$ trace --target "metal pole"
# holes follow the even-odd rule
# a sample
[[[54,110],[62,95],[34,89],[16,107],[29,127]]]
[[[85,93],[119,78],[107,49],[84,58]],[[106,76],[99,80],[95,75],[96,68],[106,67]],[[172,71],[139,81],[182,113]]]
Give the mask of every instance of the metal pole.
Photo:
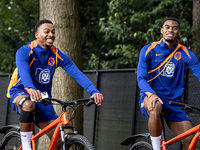
[[[93,129],[92,142],[93,146],[95,144],[95,140],[96,128],[96,123],[97,109],[97,105],[95,105],[94,112],[93,125]],[[99,54],[98,69],[96,71],[96,87],[98,90],[99,86],[99,71],[98,71],[100,68],[100,63],[101,53],[101,49],[99,50]]]
[[[6,110],[6,114],[5,125],[9,124],[8,123],[8,118],[9,108],[9,104],[10,98],[8,98],[7,100],[7,104],[6,108],[7,106]],[[11,77],[11,76],[12,75],[9,75],[8,80],[8,85]]]
[[[135,73],[135,94],[134,99],[135,101],[133,103],[133,116],[132,121],[133,119],[132,124],[132,135],[136,134],[135,133],[135,127],[136,113],[136,109],[137,111],[136,107],[138,92],[137,79],[137,70]]]
[[[187,86],[188,85],[186,85],[188,81],[188,74],[189,76],[188,68],[186,68],[186,77],[184,81],[185,87],[184,93],[183,96],[182,100],[183,98],[183,103],[187,103],[186,101],[186,97],[185,99],[186,95],[185,97],[186,93],[186,91],[185,93]],[[181,141],[179,141],[179,150],[182,150],[182,146],[183,148]]]

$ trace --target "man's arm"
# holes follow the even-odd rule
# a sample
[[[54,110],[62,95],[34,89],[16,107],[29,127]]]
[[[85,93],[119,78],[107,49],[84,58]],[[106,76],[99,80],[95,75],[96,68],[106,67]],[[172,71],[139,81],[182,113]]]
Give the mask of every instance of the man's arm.
[[[19,73],[20,76],[24,87],[26,89],[31,89],[36,90],[36,89],[33,84],[30,74],[29,59],[28,60],[29,50],[23,47],[21,47],[16,53],[16,63]]]
[[[94,97],[95,101],[97,105],[101,105],[101,103],[103,100],[103,95],[98,91],[90,80],[82,73],[69,57],[69,56],[64,53],[63,53],[59,51],[59,55],[61,56],[64,61],[63,61],[59,59],[57,60],[59,61],[58,64],[60,66],[72,77],[78,82],[80,86],[81,86],[86,90],[87,90],[92,97]]]
[[[148,97],[145,102],[145,109],[149,110],[149,111],[153,110],[154,106],[155,108],[155,104],[158,100],[161,104],[163,104],[162,100],[157,96],[155,91],[151,88],[148,82],[147,82],[149,78],[147,77],[149,76],[148,73],[150,64],[149,63],[150,61],[145,57],[146,49],[149,47],[145,46],[147,47],[143,47],[143,49],[141,51],[138,64],[137,72],[137,76],[138,84],[140,88],[147,96]]]
[[[148,94],[156,94],[156,93],[150,86],[148,82],[147,83],[148,77],[149,65],[150,65],[147,56],[148,58],[148,54],[145,58],[145,54],[148,47],[143,47],[140,53],[138,65],[137,70],[137,78],[138,84],[141,90],[145,92],[145,95],[146,93],[149,97],[150,95]]]
[[[200,82],[200,64],[197,58],[194,54],[195,53],[192,53],[189,49],[185,49],[185,52],[189,52],[188,53],[186,56],[185,54],[186,58],[184,58],[188,67],[192,72],[198,79]],[[184,48],[186,48],[185,46]]]

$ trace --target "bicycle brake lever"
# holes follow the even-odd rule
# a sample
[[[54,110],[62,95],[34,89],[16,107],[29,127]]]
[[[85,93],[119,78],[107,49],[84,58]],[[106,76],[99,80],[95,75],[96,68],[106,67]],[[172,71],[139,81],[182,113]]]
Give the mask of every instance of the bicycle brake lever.
[[[73,101],[73,104],[77,105],[77,101]]]
[[[184,107],[180,107],[179,109],[184,111],[186,114],[194,113],[195,112],[190,106],[186,105]]]
[[[95,104],[94,99],[93,97],[91,98],[90,99],[88,102],[85,102],[85,106],[89,107],[90,106],[93,104]]]
[[[50,101],[46,99],[42,99],[41,103],[45,105],[46,106],[50,104],[51,102]]]

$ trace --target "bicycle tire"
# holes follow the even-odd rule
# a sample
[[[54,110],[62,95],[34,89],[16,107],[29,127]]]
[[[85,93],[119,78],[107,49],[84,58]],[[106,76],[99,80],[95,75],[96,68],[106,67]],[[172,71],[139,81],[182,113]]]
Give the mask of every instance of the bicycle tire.
[[[74,147],[74,149],[79,150],[83,150],[81,149],[86,150],[95,150],[95,149],[91,142],[85,137],[81,135],[74,135],[72,136],[66,140],[64,141],[67,141],[65,145],[65,149],[67,150],[72,147]]]
[[[145,141],[139,141],[135,143],[130,147],[130,149],[128,150],[153,150],[153,149],[152,145]]]
[[[10,132],[6,133],[2,139],[2,144],[0,148],[2,150],[16,150],[14,149],[18,150],[21,146],[21,137],[19,132],[17,131],[8,131]]]

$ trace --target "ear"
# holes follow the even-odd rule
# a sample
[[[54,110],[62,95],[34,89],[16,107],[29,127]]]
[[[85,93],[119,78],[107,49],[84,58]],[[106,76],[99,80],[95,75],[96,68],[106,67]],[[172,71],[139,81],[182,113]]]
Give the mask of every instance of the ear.
[[[161,28],[161,32],[163,35],[163,28]]]
[[[35,34],[36,39],[38,39],[39,36],[37,31]]]
[[[181,30],[179,30],[178,36],[182,35],[181,34]]]

